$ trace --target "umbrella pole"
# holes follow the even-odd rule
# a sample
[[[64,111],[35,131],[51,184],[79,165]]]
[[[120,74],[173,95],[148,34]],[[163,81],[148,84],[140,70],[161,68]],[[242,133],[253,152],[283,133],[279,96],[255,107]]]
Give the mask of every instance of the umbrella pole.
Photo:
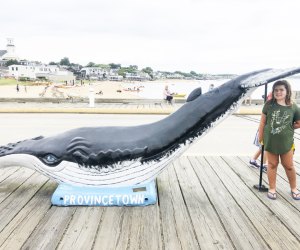
[[[261,192],[266,192],[268,191],[268,187],[266,187],[266,186],[262,184],[263,168],[264,149],[264,145],[262,145],[261,152],[261,160],[260,169],[259,184],[255,185],[254,184],[254,188]],[[266,102],[267,98],[267,82],[265,85],[264,104]]]

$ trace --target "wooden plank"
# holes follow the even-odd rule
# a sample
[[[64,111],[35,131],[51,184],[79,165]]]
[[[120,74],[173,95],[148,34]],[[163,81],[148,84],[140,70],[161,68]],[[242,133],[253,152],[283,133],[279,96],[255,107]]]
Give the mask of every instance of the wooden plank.
[[[60,241],[66,228],[68,225],[76,208],[74,207],[58,207],[52,206],[51,208],[45,216],[39,223],[35,229],[23,245],[21,249],[56,249],[56,248]]]
[[[48,181],[25,206],[11,221],[4,229],[0,234],[0,245],[2,249],[19,249],[27,239],[34,229],[39,222],[49,210],[51,206],[51,196],[53,192],[56,189],[57,185],[55,182]]]
[[[102,217],[98,232],[95,240],[94,249],[157,249],[161,249],[161,236],[159,228],[160,224],[159,217],[159,213],[157,205],[142,207],[111,207],[106,209]]]
[[[293,200],[289,191],[290,189],[286,174],[282,165],[281,164],[278,168],[277,175],[277,179],[276,184],[277,182],[277,192],[280,198],[284,198],[290,205],[294,207],[299,211],[300,211],[300,202]],[[260,174],[259,170],[251,168],[253,172],[257,175],[257,179],[255,184],[259,184],[259,178]],[[268,186],[268,180],[267,176],[264,172],[263,175],[263,183],[267,188]],[[243,165],[244,162],[248,163],[248,161],[247,157],[238,157],[243,161],[239,164]]]
[[[75,212],[69,225],[57,249],[92,249],[93,244],[101,218],[105,208],[101,207],[78,207]]]
[[[168,175],[168,169],[159,175],[157,179],[159,203],[161,223],[161,227],[163,242],[163,249],[168,249],[173,250],[181,249],[181,241],[177,232],[177,227],[174,226],[176,223],[175,213],[173,205],[173,201],[169,178]],[[175,186],[177,181],[178,180],[173,180]],[[180,200],[179,202],[184,202]],[[167,167],[171,168],[172,166]]]
[[[200,181],[204,189],[220,218],[230,238],[236,249],[267,249],[268,247],[249,219],[230,192],[227,187],[227,183],[223,183],[223,177],[218,176],[204,157],[189,157],[189,158]],[[227,169],[223,170],[227,172]]]
[[[234,249],[231,241],[226,232],[210,199],[204,191],[202,186],[198,178],[193,169],[193,167],[187,157],[182,157],[174,163],[177,177],[179,181],[180,188],[183,195],[184,201],[186,205],[201,249]]]
[[[162,243],[160,225],[160,219],[158,205],[156,204],[150,206],[144,207],[140,207],[132,208],[132,218],[130,222],[131,224],[130,230],[129,241],[126,249],[147,249],[152,250],[150,249],[157,250],[162,249]],[[123,249],[124,245],[122,243],[115,247],[118,249]]]
[[[200,248],[194,228],[181,192],[173,165],[170,165],[158,178],[159,201],[162,232],[163,236],[164,244],[163,249],[196,249]]]
[[[0,204],[0,233],[9,223],[23,208],[28,202],[44,184],[48,179],[48,178],[36,172],[34,172],[34,174],[29,178],[21,185],[8,197],[1,203]]]
[[[299,213],[296,209],[288,204],[286,200],[280,199],[274,201],[267,198],[265,193],[262,193],[253,188],[253,183],[256,183],[257,177],[250,168],[244,167],[240,159],[231,157],[224,157],[224,160],[218,159],[217,158],[211,159],[211,164],[219,176],[222,176],[223,181],[229,190],[232,190],[231,193],[245,212],[255,227],[263,237],[264,239],[272,249],[300,249],[299,234],[299,223],[300,218]],[[223,171],[224,167],[226,167],[226,171]],[[230,166],[230,170],[229,168],[225,166]]]
[[[131,211],[132,213],[132,208],[126,207],[110,207],[106,208],[103,214],[98,230],[94,244],[93,249],[104,249],[108,250],[119,249],[126,249],[126,247],[129,243],[130,237],[130,225],[132,218]]]
[[[23,183],[31,176],[33,175],[34,171],[30,169],[26,168],[20,168],[16,171],[13,171],[12,174],[5,175],[4,179],[0,184],[0,203],[2,202],[8,197]],[[0,208],[0,213],[1,211],[1,206]]]
[[[0,189],[1,187],[1,182],[2,182],[6,179],[11,175],[18,171],[21,168],[19,167],[8,167],[6,168],[0,169]]]
[[[300,163],[297,159],[296,161],[294,156],[294,164],[297,176],[300,176]]]

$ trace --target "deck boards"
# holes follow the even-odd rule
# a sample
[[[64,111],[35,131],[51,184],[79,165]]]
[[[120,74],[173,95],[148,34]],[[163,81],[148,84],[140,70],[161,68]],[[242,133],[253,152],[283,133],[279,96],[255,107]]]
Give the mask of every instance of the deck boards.
[[[31,170],[17,167],[12,168],[0,169],[0,249],[158,249],[300,249],[300,201],[294,201],[291,197],[286,175],[282,167],[278,168],[277,185],[278,199],[274,201],[267,199],[266,194],[257,191],[252,187],[259,182],[259,170],[250,168],[248,163],[249,157],[231,156],[215,157],[188,156],[180,158],[170,165],[157,179],[157,184],[159,200],[157,204],[146,207],[58,207],[52,206],[50,200],[57,184],[45,177]],[[295,158],[298,183],[300,174],[300,158]],[[263,173],[263,182],[267,186],[267,176]]]

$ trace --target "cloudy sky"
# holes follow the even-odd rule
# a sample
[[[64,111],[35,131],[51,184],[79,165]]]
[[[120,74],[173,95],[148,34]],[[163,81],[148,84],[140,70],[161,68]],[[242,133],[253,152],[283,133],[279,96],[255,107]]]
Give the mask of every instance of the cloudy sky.
[[[37,60],[47,63],[51,61],[57,61],[66,56],[73,62],[85,65],[89,62],[102,63],[119,63],[125,66],[136,64],[141,68],[149,66],[156,70],[174,71],[179,70],[188,72],[193,70],[199,73],[245,73],[253,70],[272,67],[276,68],[300,66],[300,0],[139,0],[27,0],[12,0],[1,2],[0,28],[0,49],[5,49],[6,43],[6,38],[14,38],[18,56],[23,59]]]

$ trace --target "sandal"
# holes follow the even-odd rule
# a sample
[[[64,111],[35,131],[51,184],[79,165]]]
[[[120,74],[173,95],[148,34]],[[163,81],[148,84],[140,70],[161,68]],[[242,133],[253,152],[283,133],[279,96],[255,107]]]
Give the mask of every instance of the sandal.
[[[274,200],[276,200],[277,196],[276,191],[275,193],[269,192],[268,191],[267,196],[268,198]],[[299,197],[299,199],[300,199],[300,198]]]
[[[295,200],[300,200],[300,192],[296,192],[298,193],[291,191],[292,198]]]

